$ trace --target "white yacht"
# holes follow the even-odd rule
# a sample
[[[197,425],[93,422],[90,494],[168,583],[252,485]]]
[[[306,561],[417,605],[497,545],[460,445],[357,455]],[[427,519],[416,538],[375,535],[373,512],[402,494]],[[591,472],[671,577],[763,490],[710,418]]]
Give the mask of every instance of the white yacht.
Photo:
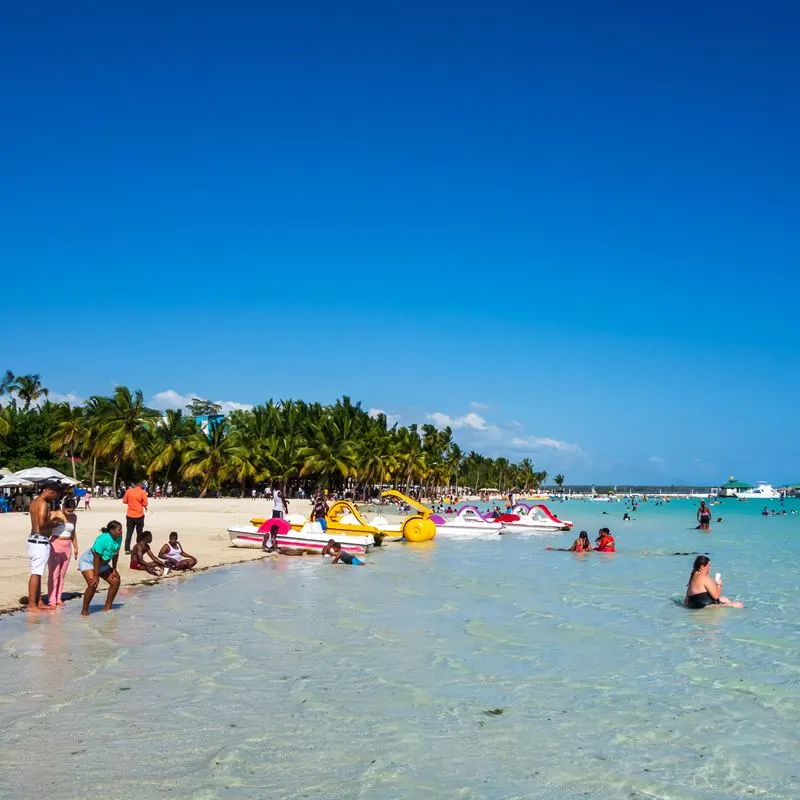
[[[771,484],[762,481],[758,481],[757,486],[737,491],[735,496],[741,500],[771,500],[780,499],[781,495]]]

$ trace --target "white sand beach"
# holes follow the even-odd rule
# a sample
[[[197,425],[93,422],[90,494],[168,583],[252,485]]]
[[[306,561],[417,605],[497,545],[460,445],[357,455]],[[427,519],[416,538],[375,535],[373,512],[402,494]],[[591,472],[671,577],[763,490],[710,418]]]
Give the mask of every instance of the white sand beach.
[[[156,553],[172,531],[177,531],[184,548],[198,559],[198,569],[263,558],[261,550],[232,547],[226,530],[232,524],[245,524],[252,516],[271,516],[271,501],[246,498],[202,499],[181,498],[151,499],[145,520],[145,529],[153,532],[153,549]],[[27,594],[29,568],[25,545],[30,528],[30,516],[26,513],[9,513],[0,515],[0,613],[20,608],[20,598]],[[90,511],[78,510],[77,534],[80,553],[89,548],[102,526],[114,519],[124,522],[126,508],[118,499],[94,498]],[[154,580],[147,572],[129,570],[129,558],[122,553],[118,565],[124,587]],[[65,592],[82,592],[86,583],[73,562],[65,584]],[[308,514],[311,508],[308,500],[291,499],[290,513]],[[46,591],[46,575],[42,586]],[[169,576],[159,580],[171,580]]]

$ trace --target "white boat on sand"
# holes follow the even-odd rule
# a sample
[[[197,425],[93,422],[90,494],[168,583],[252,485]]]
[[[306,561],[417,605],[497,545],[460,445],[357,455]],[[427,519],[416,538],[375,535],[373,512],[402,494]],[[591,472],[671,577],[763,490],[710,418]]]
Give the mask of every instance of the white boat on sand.
[[[277,536],[277,547],[314,550],[321,551],[331,538],[339,543],[345,551],[356,554],[362,554],[371,550],[374,545],[374,538],[371,534],[361,535],[343,535],[336,532],[324,532],[319,522],[306,522],[299,531],[291,530]],[[227,528],[233,546],[239,547],[260,548],[263,542],[264,534],[255,525],[240,525]]]

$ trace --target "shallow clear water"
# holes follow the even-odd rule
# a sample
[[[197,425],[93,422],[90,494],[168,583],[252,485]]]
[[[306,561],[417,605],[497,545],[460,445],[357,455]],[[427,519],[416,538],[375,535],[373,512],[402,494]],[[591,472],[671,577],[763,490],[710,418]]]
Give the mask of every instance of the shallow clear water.
[[[53,792],[60,798],[429,798],[674,798],[797,797],[800,793],[800,648],[795,609],[800,568],[793,556],[800,533],[800,517],[761,518],[753,503],[714,506],[726,520],[707,535],[693,529],[694,502],[641,506],[632,523],[621,522],[624,505],[574,502],[552,506],[593,536],[604,523],[616,534],[619,552],[611,556],[546,552],[544,545],[569,546],[573,534],[550,538],[512,536],[394,547],[368,555],[368,568],[333,567],[319,559],[278,559],[239,565],[126,592],[117,611],[81,620],[77,603],[51,618],[5,617],[0,622],[0,768],[8,797],[25,798]],[[744,600],[747,608],[687,611],[674,603],[683,593],[692,558],[669,553],[708,550],[730,596]]]

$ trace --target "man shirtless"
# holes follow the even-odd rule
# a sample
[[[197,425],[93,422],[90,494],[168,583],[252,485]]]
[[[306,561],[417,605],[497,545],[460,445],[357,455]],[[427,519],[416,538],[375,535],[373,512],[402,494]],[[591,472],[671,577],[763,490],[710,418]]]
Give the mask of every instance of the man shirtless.
[[[30,513],[31,531],[27,541],[27,552],[30,564],[30,574],[28,586],[28,612],[35,612],[53,609],[42,602],[41,593],[42,576],[48,563],[51,550],[50,540],[53,528],[59,524],[62,520],[51,518],[50,503],[58,498],[61,490],[61,485],[56,481],[46,481],[40,487],[40,494],[31,502]]]

